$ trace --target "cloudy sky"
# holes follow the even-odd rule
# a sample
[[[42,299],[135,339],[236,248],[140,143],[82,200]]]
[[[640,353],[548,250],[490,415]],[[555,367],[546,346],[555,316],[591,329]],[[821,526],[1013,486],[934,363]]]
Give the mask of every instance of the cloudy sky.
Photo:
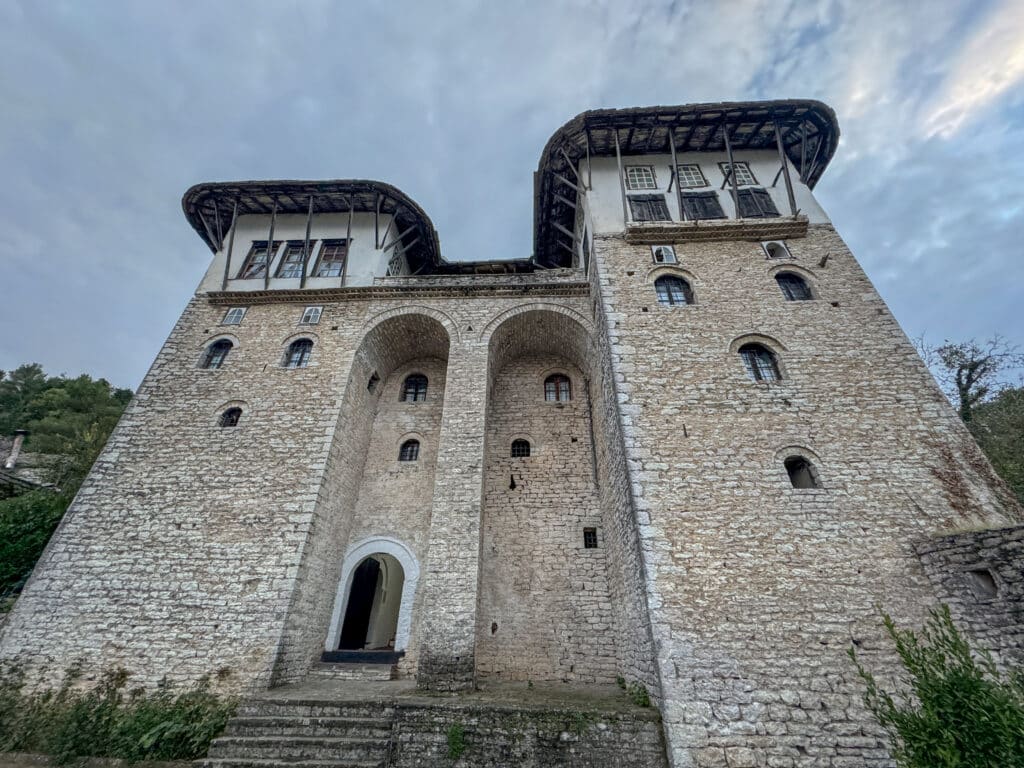
[[[838,153],[816,192],[907,332],[940,341],[1001,333],[1024,346],[1024,289],[1024,0],[885,0],[629,2],[599,1],[384,3],[222,1],[0,0],[0,106],[0,370],[33,360],[55,373],[89,373],[135,388],[207,266],[210,254],[184,220],[179,201],[186,188],[199,181],[281,178],[375,178],[395,184],[419,202],[437,225],[446,259],[529,257],[532,239],[532,176],[545,141],[560,125],[583,109],[711,101],[810,97],[835,107],[843,134]]]

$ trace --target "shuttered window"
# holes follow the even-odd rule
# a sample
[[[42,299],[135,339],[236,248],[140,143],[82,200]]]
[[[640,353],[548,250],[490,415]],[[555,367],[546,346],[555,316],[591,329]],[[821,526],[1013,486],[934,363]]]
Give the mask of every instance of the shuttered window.
[[[717,193],[713,191],[696,193],[682,193],[683,206],[688,220],[719,219],[727,217],[719,201]]]
[[[671,221],[664,195],[628,195],[632,219],[637,222],[648,221]]]
[[[738,189],[739,218],[753,218],[776,217],[780,215],[768,192],[761,188]]]

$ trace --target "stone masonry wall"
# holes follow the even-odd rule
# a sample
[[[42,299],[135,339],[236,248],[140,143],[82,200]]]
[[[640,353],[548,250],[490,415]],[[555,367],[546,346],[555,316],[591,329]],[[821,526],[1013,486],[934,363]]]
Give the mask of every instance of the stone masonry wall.
[[[940,600],[948,605],[956,622],[967,629],[981,647],[993,653],[998,661],[1019,666],[1024,665],[1024,526],[967,532],[931,538],[919,543],[916,549]]]
[[[613,682],[618,673],[613,612],[607,585],[607,555],[594,479],[593,446],[586,384],[580,370],[557,356],[535,356],[517,359],[496,373],[490,396],[481,552],[481,572],[476,642],[477,674],[509,680]],[[544,401],[544,378],[555,372],[571,376],[573,398],[566,403]],[[531,456],[511,458],[510,449],[514,439],[529,440]],[[599,538],[599,548],[584,549],[583,527],[596,528]]]
[[[908,623],[920,622],[936,595],[913,551],[913,542],[930,533],[960,526],[1004,524],[1017,515],[980,453],[937,390],[912,347],[846,247],[829,225],[789,242],[794,259],[767,261],[758,243],[738,241],[676,245],[680,274],[692,282],[697,304],[671,307],[658,304],[652,282],[658,274],[647,245],[628,245],[619,238],[598,238],[594,248],[622,412],[625,442],[648,577],[649,604],[660,672],[667,736],[674,766],[889,765],[883,739],[861,708],[859,687],[844,651],[852,640],[871,666],[891,664],[892,656],[881,638],[876,603]],[[769,385],[750,381],[735,350],[747,338],[759,338],[777,351],[784,380]],[[815,462],[823,488],[792,489],[781,460],[795,450]],[[785,302],[773,275],[783,264],[808,277],[816,294],[814,301]]]

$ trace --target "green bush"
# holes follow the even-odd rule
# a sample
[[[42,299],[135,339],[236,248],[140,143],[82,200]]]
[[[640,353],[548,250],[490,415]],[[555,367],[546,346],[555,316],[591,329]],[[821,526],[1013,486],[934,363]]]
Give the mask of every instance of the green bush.
[[[215,696],[206,678],[193,688],[176,692],[167,685],[148,693],[140,689],[125,692],[128,676],[122,669],[106,673],[95,687],[84,691],[75,688],[79,677],[77,670],[70,671],[60,689],[33,694],[23,692],[23,677],[15,670],[0,675],[0,751],[36,752],[50,754],[63,763],[82,757],[114,757],[136,762],[147,760],[194,760],[205,754],[212,739],[221,732],[235,709],[236,701]]]
[[[1002,675],[989,654],[975,652],[953,624],[948,607],[935,608],[920,633],[898,629],[889,615],[882,616],[886,632],[894,643],[906,675],[894,694],[883,690],[873,675],[863,667],[852,647],[849,654],[866,686],[865,704],[889,735],[894,757],[901,768],[1024,768],[1024,678],[1018,669]]]
[[[47,491],[32,491],[11,498],[0,500],[0,598],[17,590],[28,577],[53,532],[63,515],[69,501],[68,497]]]

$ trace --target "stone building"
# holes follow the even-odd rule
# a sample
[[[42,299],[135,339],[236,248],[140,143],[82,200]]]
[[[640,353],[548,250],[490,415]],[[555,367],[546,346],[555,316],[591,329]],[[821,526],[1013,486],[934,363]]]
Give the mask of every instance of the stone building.
[[[427,212],[394,186],[363,180],[208,183],[187,190],[182,207],[214,259],[58,530],[0,636],[0,654],[46,679],[75,657],[92,669],[122,665],[140,682],[188,681],[225,669],[240,690],[256,691],[300,680],[324,663],[374,662],[423,689],[455,691],[495,681],[644,685],[662,714],[668,756],[674,766],[886,765],[885,746],[866,718],[846,648],[854,642],[872,665],[892,664],[879,630],[877,605],[911,624],[942,599],[1003,659],[1021,651],[1019,512],[812,193],[838,145],[834,112],[812,100],[587,111],[560,128],[544,148],[535,178],[534,254],[520,261],[447,262]]]

